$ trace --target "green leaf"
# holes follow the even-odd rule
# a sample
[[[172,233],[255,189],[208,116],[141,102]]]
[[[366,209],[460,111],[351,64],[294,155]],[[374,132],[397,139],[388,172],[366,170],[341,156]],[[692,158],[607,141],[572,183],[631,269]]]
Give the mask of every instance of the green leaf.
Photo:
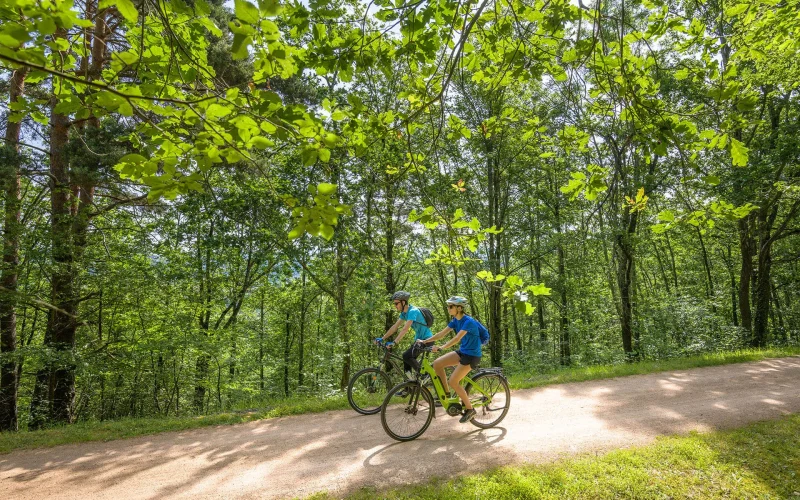
[[[234,34],[231,50],[232,54],[234,60],[246,59],[249,55],[248,51],[248,47],[252,42],[252,37],[248,35]]]
[[[328,196],[336,193],[337,189],[337,185],[329,183],[320,183],[317,187],[319,194]]]
[[[124,116],[128,117],[133,116],[134,112],[133,108],[127,100],[124,100],[120,102],[117,110],[120,115]]]
[[[256,136],[251,139],[251,144],[255,147],[262,150],[272,146],[274,146],[274,142],[271,140],[262,136]]]
[[[733,160],[733,166],[746,166],[748,162],[749,150],[742,142],[732,137],[730,138],[731,144],[731,153]]]
[[[479,279],[487,281],[493,281],[493,275],[494,274],[489,271],[484,270],[477,272],[476,275]]]
[[[262,12],[263,13],[268,16],[274,16],[280,13],[281,9],[280,0],[258,0],[259,6]]]
[[[744,12],[749,8],[749,4],[745,3],[742,3],[729,8],[725,10],[725,15],[729,17],[734,17]]]
[[[535,296],[544,295],[550,295],[552,289],[547,287],[543,284],[545,283],[541,283],[537,285],[531,285],[526,289],[530,292]]]
[[[138,12],[131,0],[101,0],[99,4],[99,8],[102,9],[113,6],[125,17],[125,19],[131,22],[136,22],[139,16]]]
[[[714,186],[718,185],[720,182],[720,178],[717,176],[713,175],[703,176],[702,180],[706,183],[711,185]]]
[[[53,34],[56,30],[56,24],[53,18],[48,17],[44,17],[39,21],[37,23],[37,27],[41,34],[45,35],[49,35]]]
[[[8,24],[0,30],[0,44],[13,48],[18,47],[30,39],[30,36],[25,28],[17,24]]]
[[[143,156],[139,154],[133,153],[123,156],[119,161],[119,163],[140,164],[145,162],[148,160]]]
[[[291,241],[291,239],[295,239],[303,235],[305,231],[305,227],[303,224],[299,224],[293,228],[292,229],[288,234],[288,237]]]
[[[232,110],[230,107],[221,105],[216,103],[213,103],[207,108],[206,113],[206,118],[210,120],[214,120],[226,116],[232,112]]]
[[[236,18],[243,22],[252,25],[259,23],[260,16],[259,9],[246,0],[235,0],[234,4],[235,6],[235,12]]]
[[[666,222],[670,222],[674,221],[675,217],[673,212],[669,210],[665,210],[658,213],[658,220]]]
[[[331,151],[328,149],[324,148],[320,148],[318,154],[320,160],[327,163],[330,159],[331,155]]]
[[[320,228],[320,235],[328,241],[330,241],[334,234],[334,230],[333,226],[322,224]]]

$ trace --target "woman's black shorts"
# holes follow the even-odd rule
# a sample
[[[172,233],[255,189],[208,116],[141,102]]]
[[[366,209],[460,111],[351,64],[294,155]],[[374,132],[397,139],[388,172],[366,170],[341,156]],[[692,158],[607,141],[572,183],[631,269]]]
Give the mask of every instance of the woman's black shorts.
[[[474,356],[465,354],[460,351],[456,351],[459,355],[460,359],[460,364],[465,366],[468,365],[473,369],[477,369],[479,367],[481,356]]]

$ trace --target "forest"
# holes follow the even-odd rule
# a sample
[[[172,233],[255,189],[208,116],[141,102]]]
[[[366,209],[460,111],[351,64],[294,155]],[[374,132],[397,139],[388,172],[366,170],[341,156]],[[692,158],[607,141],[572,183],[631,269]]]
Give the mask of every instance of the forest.
[[[3,0],[0,4],[0,68],[3,140],[0,155],[3,255],[0,279],[0,431],[32,430],[79,421],[204,414],[256,406],[274,398],[339,396],[353,373],[377,360],[371,342],[398,320],[389,296],[398,289],[411,292],[411,304],[432,309],[437,332],[448,320],[445,300],[453,294],[468,297],[471,311],[493,334],[482,365],[503,367],[507,373],[531,373],[560,367],[620,363],[800,343],[800,140],[800,0],[406,0]]]

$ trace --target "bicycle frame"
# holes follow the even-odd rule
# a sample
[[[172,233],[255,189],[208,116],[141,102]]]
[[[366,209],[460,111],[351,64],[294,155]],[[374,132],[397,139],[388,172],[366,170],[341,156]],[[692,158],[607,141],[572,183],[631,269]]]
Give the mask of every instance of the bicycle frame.
[[[385,369],[387,364],[390,364],[393,370],[396,370],[401,376],[403,380],[408,380],[408,379],[403,368],[403,361],[402,357],[396,354],[382,343],[376,345],[378,345],[384,352],[383,356],[375,368],[386,373],[390,371]]]
[[[421,361],[421,367],[419,373],[424,373],[429,375],[433,384],[437,396],[445,412],[452,404],[462,404],[460,397],[456,395],[452,398],[448,395],[444,393],[443,384],[433,368],[431,363],[428,359],[428,351],[425,351]],[[470,397],[470,401],[474,407],[479,407],[487,405],[491,403],[491,396],[481,389],[468,374],[458,384],[464,386],[469,383],[479,393],[476,398]]]

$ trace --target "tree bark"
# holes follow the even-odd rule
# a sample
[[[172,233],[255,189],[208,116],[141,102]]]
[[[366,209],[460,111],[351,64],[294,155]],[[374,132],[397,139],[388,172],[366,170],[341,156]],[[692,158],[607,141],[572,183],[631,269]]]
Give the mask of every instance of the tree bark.
[[[638,219],[638,212],[625,214],[624,220],[627,222],[625,231],[618,234],[615,239],[615,251],[617,263],[617,282],[620,294],[620,313],[621,329],[624,353],[629,360],[634,360],[638,358],[638,353],[634,350],[633,341],[634,337],[633,328],[633,303],[632,299],[633,287],[633,276],[635,264],[633,242]]]
[[[739,297],[738,299],[741,323],[742,327],[749,332],[752,332],[752,320],[750,304],[750,285],[753,278],[753,260],[755,251],[754,244],[751,234],[751,227],[754,214],[751,214],[738,221],[738,227],[741,257],[741,266],[739,284]]]
[[[5,290],[0,290],[0,357],[0,424],[0,431],[18,431],[17,404],[18,385],[17,364],[13,356],[16,350],[17,338],[17,316],[16,312],[19,260],[19,240],[22,230],[20,223],[21,199],[19,143],[21,127],[20,121],[7,120],[5,138],[7,143],[2,147],[4,165],[0,165],[0,181],[3,185],[5,211],[4,224],[2,270],[0,277],[0,285]],[[18,101],[23,94],[27,67],[14,70],[10,79],[10,104]]]

